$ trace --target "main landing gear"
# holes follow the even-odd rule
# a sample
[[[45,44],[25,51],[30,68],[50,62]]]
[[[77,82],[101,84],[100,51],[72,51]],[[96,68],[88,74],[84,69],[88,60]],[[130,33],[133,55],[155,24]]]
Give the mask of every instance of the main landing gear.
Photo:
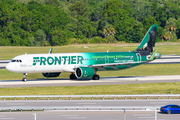
[[[94,76],[93,74],[92,80],[99,80],[100,78],[100,76],[95,74]]]
[[[98,70],[98,68],[94,68],[94,74],[92,78],[92,80],[99,80],[100,78],[100,76],[96,74]]]
[[[73,72],[72,74],[69,75],[71,76],[69,76],[71,80],[76,80],[77,78]]]
[[[27,73],[23,73],[24,77],[22,80],[24,82],[26,82],[27,78],[26,80]]]

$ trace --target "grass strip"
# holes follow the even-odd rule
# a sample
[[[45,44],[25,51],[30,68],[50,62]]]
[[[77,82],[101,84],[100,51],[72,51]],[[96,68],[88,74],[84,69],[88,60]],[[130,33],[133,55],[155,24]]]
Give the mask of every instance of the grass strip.
[[[131,94],[180,94],[180,90],[179,85],[180,87],[180,82],[175,82],[177,83],[172,82],[170,83],[156,83],[138,84],[131,84],[125,85],[127,84],[117,85],[108,85],[82,86],[67,86],[49,87],[30,87],[12,88],[0,88],[0,95],[108,95]]]
[[[26,54],[24,53],[30,54],[47,53],[49,52],[50,48],[53,48],[53,53],[67,53],[84,52],[105,52],[108,50],[109,52],[122,51],[134,51],[137,47],[140,44],[134,43],[128,43],[124,44],[120,43],[110,43],[106,44],[92,44],[74,45],[57,46],[37,47],[31,47],[13,46],[15,47],[10,46],[0,47],[0,60],[4,59],[11,59],[16,56],[19,55]],[[157,43],[155,49],[158,51],[156,52],[163,54],[161,55],[166,55],[173,54],[180,55],[180,49],[179,45],[180,43]]]

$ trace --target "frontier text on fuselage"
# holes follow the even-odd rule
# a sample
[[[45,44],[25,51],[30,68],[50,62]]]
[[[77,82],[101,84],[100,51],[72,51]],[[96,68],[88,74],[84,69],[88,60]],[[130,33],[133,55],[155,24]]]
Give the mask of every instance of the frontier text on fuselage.
[[[65,65],[68,60],[68,64],[83,64],[82,59],[83,61],[83,57],[81,56],[57,56],[59,57],[55,56],[54,57],[48,56],[50,57],[33,57],[33,66],[34,66],[38,63],[40,63],[40,65],[48,65],[46,64],[50,65],[54,65],[58,64],[60,65],[64,64]]]

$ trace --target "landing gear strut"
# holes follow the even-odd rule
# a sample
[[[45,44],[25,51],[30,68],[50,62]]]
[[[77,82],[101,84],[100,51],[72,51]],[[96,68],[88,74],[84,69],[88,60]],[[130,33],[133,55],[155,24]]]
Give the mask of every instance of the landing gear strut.
[[[24,82],[26,82],[27,78],[26,80],[27,73],[23,73],[24,77],[22,80]]]
[[[100,78],[100,76],[95,73],[98,71],[98,68],[94,68],[94,76],[93,74],[92,80],[99,80]]]
[[[72,73],[70,76],[71,81],[72,80],[76,80],[78,78],[75,76],[76,75]]]
[[[99,80],[100,76],[98,75],[93,75],[92,80]]]

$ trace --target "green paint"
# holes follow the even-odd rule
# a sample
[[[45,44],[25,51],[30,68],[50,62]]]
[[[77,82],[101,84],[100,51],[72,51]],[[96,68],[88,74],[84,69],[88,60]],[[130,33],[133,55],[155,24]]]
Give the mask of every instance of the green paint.
[[[54,65],[56,65],[57,61],[60,66],[61,64],[61,58],[60,55],[58,60],[58,57],[55,57],[55,61]]]
[[[64,64],[63,62],[64,66],[66,64],[66,60],[67,56],[62,56],[63,60],[64,58]]]
[[[33,57],[33,66],[35,66],[37,62],[38,60],[39,62],[39,57]]]
[[[71,56],[71,64],[76,64],[76,58],[75,60],[76,56]]]
[[[83,64],[82,59],[83,61],[83,57],[81,56],[76,56],[78,57],[77,62],[77,64],[80,64],[78,63]]]
[[[150,60],[153,60],[156,54],[157,50],[156,50],[153,54]]]
[[[61,61],[63,58],[64,60],[63,64],[65,65],[67,60],[66,60],[68,57],[68,64],[83,64],[83,57],[81,56],[59,56],[59,59],[57,56],[53,57],[49,56],[50,57],[45,58],[47,57],[33,57],[33,66],[35,66],[39,61],[40,63],[40,65],[47,65],[45,64],[50,65],[54,65],[52,64],[57,65],[55,64],[61,65],[62,64]],[[77,61],[76,59],[77,57]]]
[[[143,48],[144,45],[148,42],[149,38],[149,33],[152,29],[156,29],[157,32],[158,30],[158,25],[152,25],[149,29],[145,36],[140,44],[137,49]],[[157,37],[157,34],[156,35]]]
[[[48,65],[52,65],[54,63],[54,59],[52,57],[48,57],[47,60]]]
[[[40,65],[43,65],[41,64],[46,65],[45,62],[46,62],[46,58],[44,57],[40,57]]]
[[[68,64],[70,64],[71,58],[71,56],[68,56]]]

